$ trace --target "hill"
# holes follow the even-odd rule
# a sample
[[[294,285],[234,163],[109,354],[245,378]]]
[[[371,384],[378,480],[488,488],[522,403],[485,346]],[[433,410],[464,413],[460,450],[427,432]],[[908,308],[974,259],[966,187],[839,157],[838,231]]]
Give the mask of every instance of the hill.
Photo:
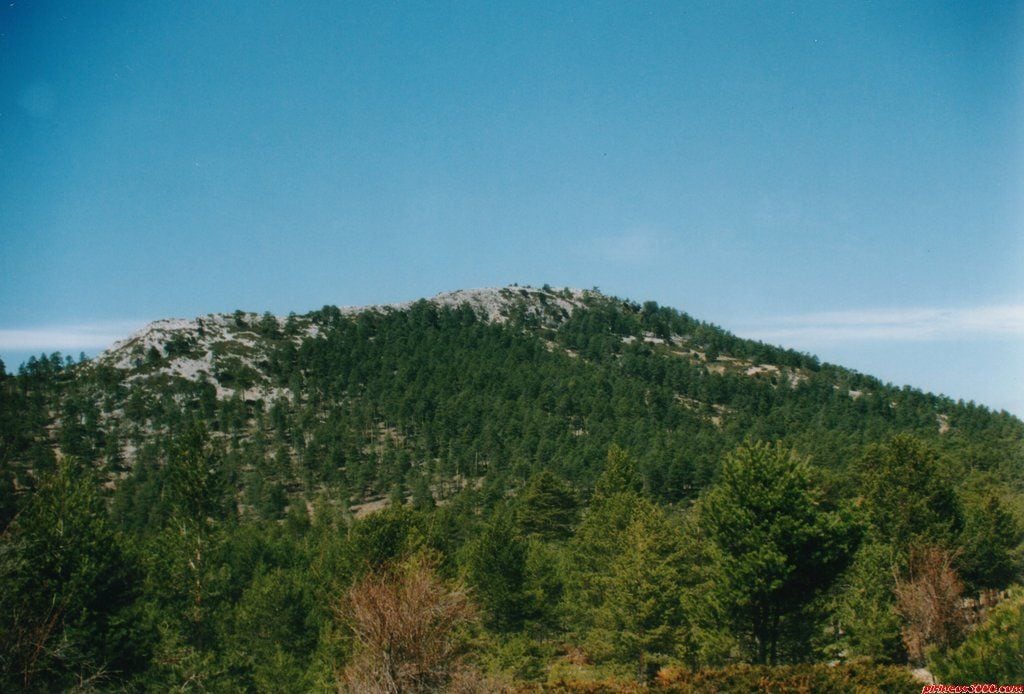
[[[169,637],[152,621],[140,663],[118,666],[152,682],[178,683],[167,649],[187,647],[206,677],[254,686],[261,664],[228,662],[248,610],[299,601],[291,636],[308,645],[285,653],[272,676],[309,683],[336,643],[311,634],[300,623],[327,629],[333,602],[369,568],[430,548],[442,574],[473,585],[490,643],[476,667],[528,680],[558,672],[557,649],[576,643],[597,663],[672,662],[712,665],[741,660],[779,662],[827,659],[828,649],[871,649],[819,633],[786,632],[791,615],[823,628],[822,615],[856,614],[840,587],[865,578],[868,564],[891,576],[912,569],[917,545],[949,551],[960,578],[972,590],[1005,586],[1019,576],[1017,522],[1024,513],[1024,423],[1008,414],[889,384],[800,353],[744,339],[671,308],[575,289],[508,287],[454,292],[399,305],[323,309],[284,317],[246,312],[156,321],[91,360],[75,363],[55,355],[31,360],[0,384],[0,455],[5,541],[25,536],[27,519],[49,527],[43,501],[75,489],[109,517],[98,536],[131,548],[109,571],[132,570],[146,577],[142,595],[124,600],[180,625]],[[748,494],[740,486],[727,493],[733,468],[774,470],[747,485],[789,480],[794,507],[807,503],[795,525],[843,534],[786,573],[817,577],[797,590],[770,647],[764,633],[715,609],[756,599],[735,592],[715,597],[717,608],[694,597],[709,578],[701,572],[723,558],[746,556],[706,506],[712,498],[722,507]],[[642,557],[623,554],[629,532],[667,540],[644,551],[670,552],[672,593],[689,602],[671,625],[624,625],[606,603],[615,585],[593,590]],[[880,616],[868,626],[889,638],[869,654],[884,661],[909,657],[899,644],[901,623]],[[669,630],[630,655],[602,636],[612,629]],[[189,612],[187,592],[160,576],[192,577],[215,613]],[[739,518],[775,519],[770,493],[760,510],[734,508]],[[896,585],[879,587],[880,614],[891,614]],[[188,537],[204,545],[207,565],[189,559]],[[28,609],[8,604],[8,619]],[[8,565],[9,580],[28,570]],[[32,594],[20,582],[11,595]]]
[[[505,477],[512,469],[546,467],[583,482],[593,481],[595,463],[614,441],[638,455],[648,485],[672,501],[694,494],[711,479],[722,452],[748,437],[792,442],[825,467],[842,469],[864,444],[908,430],[972,459],[972,467],[1012,473],[1014,446],[980,446],[980,441],[1011,443],[1022,431],[1020,421],[1008,415],[903,388],[790,351],[739,338],[672,309],[611,298],[594,291],[505,288],[446,293],[427,301],[362,308],[327,307],[307,314],[278,317],[242,312],[152,323],[91,361],[65,371],[57,397],[46,404],[45,428],[31,437],[36,444],[49,440],[62,451],[101,463],[113,484],[190,423],[197,420],[232,453],[245,449],[239,469],[264,469],[270,459],[280,460],[271,478],[293,492],[343,483],[353,503],[403,487],[407,493],[422,474],[439,488],[459,477]],[[43,368],[40,361],[26,365],[26,381]]]

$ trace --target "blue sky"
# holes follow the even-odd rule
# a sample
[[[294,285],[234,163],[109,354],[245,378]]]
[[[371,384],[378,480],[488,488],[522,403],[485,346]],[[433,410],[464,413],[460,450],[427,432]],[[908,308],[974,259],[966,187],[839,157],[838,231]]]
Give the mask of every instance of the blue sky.
[[[1024,414],[1024,6],[1019,3],[727,3],[298,3],[67,3],[17,1],[0,6],[0,353],[10,371],[33,351],[95,352],[148,319],[244,309],[279,313],[411,299],[451,289],[518,283],[591,287],[640,301],[654,299],[744,335],[792,346],[879,377]]]

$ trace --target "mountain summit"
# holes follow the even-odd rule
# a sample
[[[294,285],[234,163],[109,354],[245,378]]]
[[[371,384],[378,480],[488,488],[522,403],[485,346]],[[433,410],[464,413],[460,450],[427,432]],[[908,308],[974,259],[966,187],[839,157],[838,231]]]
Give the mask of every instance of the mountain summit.
[[[240,367],[257,374],[277,339],[283,336],[299,345],[306,339],[317,338],[321,326],[312,314],[283,317],[237,311],[229,314],[210,314],[192,319],[164,319],[155,321],[116,343],[99,355],[95,362],[139,376],[151,377],[158,375],[197,381],[215,377],[218,397],[231,397],[236,389],[216,378],[228,366]],[[528,319],[539,325],[555,328],[590,301],[605,297],[595,290],[535,288],[512,286],[461,290],[441,293],[430,299],[359,307],[347,306],[336,309],[339,315],[350,317],[366,314],[388,314],[408,311],[419,302],[442,309],[467,308],[482,320],[501,324],[513,319]],[[267,380],[256,376],[253,388],[244,393],[245,398],[276,397],[275,391],[259,388]]]

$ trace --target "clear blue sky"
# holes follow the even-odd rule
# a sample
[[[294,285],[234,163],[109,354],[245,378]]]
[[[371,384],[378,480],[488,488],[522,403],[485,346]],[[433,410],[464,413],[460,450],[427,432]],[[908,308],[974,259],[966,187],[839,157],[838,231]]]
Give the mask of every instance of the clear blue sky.
[[[303,312],[327,304],[362,304],[411,299],[451,289],[517,283],[589,286],[637,300],[653,299],[745,335],[780,342],[883,378],[1024,414],[1024,5],[1015,2],[573,3],[34,2],[15,0],[0,7],[0,350],[9,370],[40,350],[95,354],[109,337],[147,320],[237,309]]]

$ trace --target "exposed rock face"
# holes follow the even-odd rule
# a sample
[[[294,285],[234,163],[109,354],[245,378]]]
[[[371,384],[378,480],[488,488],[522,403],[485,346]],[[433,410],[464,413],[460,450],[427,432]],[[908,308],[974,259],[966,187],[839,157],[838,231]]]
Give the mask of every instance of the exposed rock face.
[[[262,399],[270,401],[288,394],[284,390],[269,387],[262,371],[272,340],[288,339],[298,344],[303,340],[318,335],[319,327],[307,316],[278,317],[238,311],[232,314],[212,314],[192,319],[171,318],[154,321],[126,338],[117,342],[97,358],[96,363],[132,372],[129,381],[163,376],[180,378],[194,382],[209,381],[215,386],[218,399],[232,398],[239,390],[245,399]],[[534,317],[543,325],[554,327],[584,305],[586,296],[596,296],[596,292],[573,289],[556,290],[510,286],[455,291],[440,294],[427,301],[441,307],[469,306],[480,316],[492,322],[503,323],[515,314]],[[353,316],[369,311],[383,312],[408,310],[416,301],[392,304],[340,308],[342,315]],[[220,375],[230,371],[243,372],[248,376],[243,387],[233,387]]]

